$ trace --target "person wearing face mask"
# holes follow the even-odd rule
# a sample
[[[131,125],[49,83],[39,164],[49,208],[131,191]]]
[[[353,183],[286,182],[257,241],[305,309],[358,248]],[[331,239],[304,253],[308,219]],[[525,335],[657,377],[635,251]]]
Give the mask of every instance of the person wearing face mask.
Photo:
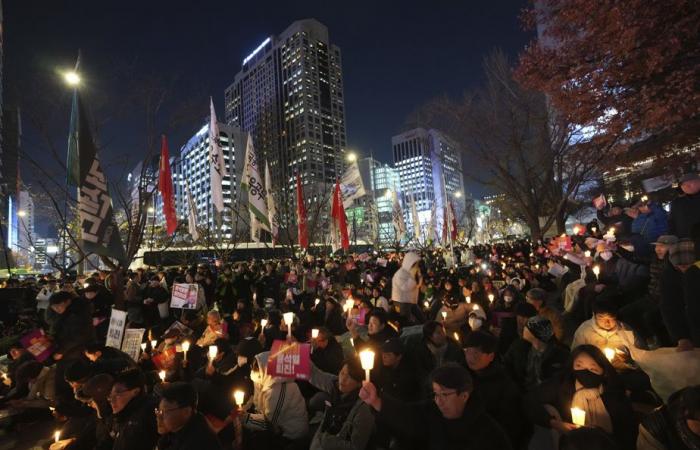
[[[329,395],[321,423],[313,437],[310,447],[313,450],[324,450],[365,449],[374,431],[374,417],[369,406],[358,397],[365,375],[357,356],[346,359],[338,375],[334,375],[321,371],[314,364],[312,367],[310,383],[315,387]]]
[[[487,320],[486,314],[483,309],[480,308],[476,309],[472,309],[469,313],[467,322],[469,327],[470,332],[474,332],[480,330],[486,330],[487,328],[486,324]]]
[[[658,408],[642,420],[637,441],[637,450],[688,450],[700,448],[700,385],[686,387],[671,395],[666,404]]]
[[[517,336],[517,328],[515,316],[515,310],[521,299],[520,294],[514,286],[510,285],[504,288],[500,297],[495,300],[491,308],[494,325],[491,330],[499,339],[499,353],[503,354]]]
[[[254,384],[254,393],[251,401],[246,404],[240,419],[245,431],[243,440],[249,448],[284,448],[288,445],[293,444],[301,445],[308,440],[309,425],[305,401],[294,379],[270,376],[267,371],[269,352],[264,352],[255,356],[251,372],[251,379]]]
[[[515,342],[505,355],[504,360],[512,378],[523,390],[528,390],[562,370],[569,353],[568,348],[559,342],[555,337],[550,321],[539,316],[533,316],[526,321],[523,331],[522,344]]]
[[[423,324],[423,339],[413,352],[413,365],[417,372],[421,384],[424,389],[429,389],[427,382],[430,373],[436,368],[448,362],[455,362],[465,367],[464,355],[459,345],[452,339],[448,339],[444,328],[442,324],[436,321],[430,321]]]
[[[558,442],[559,436],[577,428],[572,422],[571,408],[579,408],[585,412],[585,426],[601,428],[615,440],[621,450],[632,450],[636,448],[637,428],[632,407],[616,372],[599,348],[589,345],[582,345],[573,350],[565,371],[558,376],[546,381],[526,395],[524,402],[526,413],[533,423],[545,429],[550,429],[553,433],[548,436]],[[543,437],[540,432],[538,436]]]

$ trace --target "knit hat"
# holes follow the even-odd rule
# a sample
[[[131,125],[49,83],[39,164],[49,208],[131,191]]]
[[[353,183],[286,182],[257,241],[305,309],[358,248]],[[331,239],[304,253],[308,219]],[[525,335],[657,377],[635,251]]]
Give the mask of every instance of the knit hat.
[[[685,239],[684,239],[669,247],[669,260],[674,265],[691,265],[695,263],[696,259],[694,241]]]
[[[240,341],[236,348],[236,352],[238,356],[242,356],[252,360],[255,356],[263,351],[262,347],[258,340],[252,337],[248,337]]]
[[[553,334],[553,330],[551,322],[547,319],[543,317],[539,316],[534,316],[527,320],[525,327],[529,330],[531,334],[539,340],[546,343],[552,338]]]
[[[402,355],[404,352],[404,348],[403,344],[399,338],[392,338],[387,340],[383,343],[381,347],[381,351],[385,353],[393,353],[397,355]]]
[[[486,320],[486,314],[483,309],[479,308],[480,309],[474,309],[469,312],[468,317],[470,317],[474,316],[483,320]]]

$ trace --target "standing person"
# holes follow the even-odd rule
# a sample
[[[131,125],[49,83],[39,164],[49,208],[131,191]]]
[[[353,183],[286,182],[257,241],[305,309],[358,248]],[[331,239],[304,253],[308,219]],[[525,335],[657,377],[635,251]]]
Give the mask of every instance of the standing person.
[[[700,448],[700,386],[696,385],[685,388],[671,395],[668,400],[667,404],[658,408],[642,420],[637,441],[637,450],[688,450]]]
[[[677,344],[677,351],[686,351],[691,350],[696,346],[700,346],[700,305],[697,287],[700,280],[700,270],[696,265],[695,244],[692,240],[684,239],[669,247],[669,262],[662,273],[661,282],[662,301],[660,307],[664,321],[673,342]]]
[[[222,445],[202,414],[197,411],[198,397],[197,392],[191,384],[179,382],[169,384],[162,392],[160,401],[156,413],[158,434],[161,436],[157,445],[157,450],[224,450]]]
[[[423,285],[423,279],[419,268],[420,256],[416,253],[408,251],[405,255],[400,269],[394,275],[392,279],[392,287],[391,300],[399,303],[399,312],[404,319],[410,320],[412,314],[419,314],[418,320],[422,320],[422,315],[417,307],[418,298],[421,286]]]
[[[148,326],[152,326],[156,324],[162,319],[167,318],[169,311],[170,294],[162,285],[158,275],[152,275],[147,285],[143,291],[143,302],[144,306],[143,311],[144,317]]]
[[[658,203],[641,200],[637,205],[638,214],[634,219],[631,225],[631,230],[633,234],[638,235],[638,237],[633,237],[634,253],[638,256],[644,258],[648,258],[651,254],[650,244],[656,241],[662,235],[666,234],[668,230],[668,220],[666,212]]]
[[[696,172],[686,174],[679,180],[679,186],[683,194],[671,202],[671,212],[669,220],[669,233],[680,238],[692,238],[693,228],[700,224],[700,175]]]
[[[39,292],[36,297],[37,305],[37,312],[40,319],[43,319],[46,312],[49,306],[49,300],[51,295],[59,291],[60,289],[55,278],[52,277],[48,279],[46,284]]]
[[[123,372],[116,376],[110,393],[109,400],[113,413],[113,419],[111,435],[114,440],[113,450],[153,450],[157,440],[157,434],[156,419],[154,413],[154,401],[148,397],[145,391],[145,377],[139,369],[134,369]]]
[[[421,403],[405,403],[395,399],[388,395],[380,395],[372,382],[365,382],[360,392],[360,398],[377,412],[376,417],[379,424],[387,426],[395,435],[412,440],[423,448],[434,450],[456,449],[469,450],[507,450],[512,448],[505,433],[498,423],[487,414],[481,401],[477,396],[473,396],[474,385],[467,369],[454,363],[450,363],[434,370],[430,376],[433,400]]]

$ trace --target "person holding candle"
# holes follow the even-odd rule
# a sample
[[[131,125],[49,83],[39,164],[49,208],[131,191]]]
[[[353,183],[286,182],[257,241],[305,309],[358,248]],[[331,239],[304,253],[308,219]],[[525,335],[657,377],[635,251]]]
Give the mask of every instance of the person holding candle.
[[[421,384],[413,367],[410,359],[400,338],[396,337],[389,339],[382,344],[381,349],[381,364],[373,369],[373,378],[377,387],[381,392],[403,401],[413,401],[417,400],[420,393]]]
[[[311,361],[321,370],[328,373],[338,373],[342,366],[344,357],[342,347],[338,342],[333,334],[325,327],[318,328],[318,336],[312,340],[313,351],[311,355]]]
[[[310,383],[330,396],[320,425],[312,439],[310,450],[326,450],[365,449],[374,430],[374,418],[369,406],[359,399],[359,393],[366,374],[357,357],[350,357],[344,361],[342,368],[337,376],[320,370],[314,364],[312,367]]]
[[[363,340],[360,334],[360,326],[354,318],[350,317],[347,322],[348,328],[354,343],[355,348],[358,352],[363,349],[368,348],[374,351],[376,357],[375,364],[379,365],[379,355],[381,344],[388,339],[397,335],[397,332],[388,323],[388,315],[382,308],[375,308],[366,316],[367,330],[367,339]]]
[[[590,345],[582,345],[574,349],[564,371],[559,375],[544,382],[526,395],[524,401],[526,414],[535,425],[565,434],[579,426],[572,422],[572,408],[579,408],[585,415],[585,426],[600,428],[614,438],[621,450],[634,450],[637,436],[637,426],[631,404],[625,393],[624,387],[613,367],[602,352],[597,347]]]
[[[198,399],[198,393],[190,383],[176,382],[169,385],[162,391],[159,404],[155,411],[157,422],[157,431],[160,436],[157,446],[158,450],[194,450],[205,449],[222,450],[223,446],[203,415],[197,411]]]
[[[303,443],[308,436],[309,425],[305,401],[296,383],[291,378],[273,377],[267,374],[267,365],[269,357],[269,352],[262,352],[255,356],[251,369],[251,379],[254,384],[254,391],[252,402],[248,402],[247,408],[253,407],[256,412],[243,412],[240,419],[245,431],[244,440],[250,448],[283,448],[291,443]]]
[[[376,418],[379,428],[386,427],[393,434],[411,442],[418,448],[434,450],[453,449],[478,450],[510,450],[512,446],[500,425],[486,413],[482,400],[477,395],[473,395],[474,388],[472,380],[467,369],[455,363],[448,363],[434,370],[429,377],[432,395],[430,400],[418,403],[405,403],[390,396],[381,394],[373,383],[364,382],[359,397],[376,411]]]
[[[225,324],[222,319],[218,311],[209,311],[207,314],[207,325],[202,336],[197,341],[197,345],[203,348],[213,344],[217,339],[222,338],[228,339],[228,336]]]

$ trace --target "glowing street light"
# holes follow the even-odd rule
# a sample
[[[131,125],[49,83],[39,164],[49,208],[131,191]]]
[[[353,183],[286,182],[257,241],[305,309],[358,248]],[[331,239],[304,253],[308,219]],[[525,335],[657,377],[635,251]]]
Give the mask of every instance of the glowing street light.
[[[81,82],[81,78],[79,74],[77,72],[73,71],[69,71],[64,74],[64,79],[66,83],[70,86],[77,87]]]
[[[155,211],[156,210],[152,207],[148,207],[147,211],[149,214],[153,214]]]
[[[27,215],[25,211],[23,210],[19,210],[17,213],[18,216],[21,217],[25,217]]]
[[[346,157],[347,161],[351,163],[355,162],[357,159],[357,154],[353,152],[351,152],[346,155]]]
[[[460,191],[458,191],[454,193],[455,198],[461,198],[462,194],[462,192]]]

